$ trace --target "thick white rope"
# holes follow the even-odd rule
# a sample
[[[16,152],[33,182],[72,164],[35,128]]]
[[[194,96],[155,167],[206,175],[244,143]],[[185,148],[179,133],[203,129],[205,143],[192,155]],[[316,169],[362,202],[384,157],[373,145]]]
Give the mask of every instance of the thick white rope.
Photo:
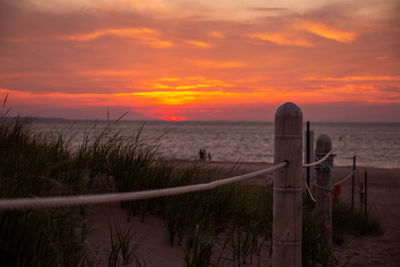
[[[357,170],[353,170],[355,171],[350,172],[346,177],[339,181],[333,184],[335,186],[336,186],[344,182],[350,178],[351,178],[354,173],[357,173]]]
[[[68,207],[72,206],[89,205],[119,202],[153,198],[183,194],[191,192],[210,190],[220,186],[241,181],[265,174],[288,165],[286,161],[269,168],[234,177],[218,180],[208,183],[189,185],[185,186],[161,189],[130,192],[90,195],[70,196],[56,197],[34,198],[4,199],[0,199],[0,210],[34,209],[43,208]]]
[[[311,163],[305,164],[303,164],[303,167],[310,167],[315,166],[320,164],[324,161],[330,156],[333,151],[333,149],[331,149],[323,158],[317,161]]]
[[[305,186],[310,197],[313,201],[314,202],[316,202],[316,200],[313,196],[311,191],[308,185],[307,184],[306,182],[305,185]]]

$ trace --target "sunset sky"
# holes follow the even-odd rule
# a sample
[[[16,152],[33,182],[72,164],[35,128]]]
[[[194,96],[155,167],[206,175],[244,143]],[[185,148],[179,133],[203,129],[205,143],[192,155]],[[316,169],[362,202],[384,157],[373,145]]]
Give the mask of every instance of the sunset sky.
[[[271,121],[278,106],[285,102],[293,102],[302,108],[305,120],[320,121],[355,121],[400,122],[400,2],[393,0],[337,1],[257,0],[219,0],[213,1],[183,0],[0,0],[0,96],[2,100],[8,94],[8,103],[12,113],[28,116],[57,117],[87,119],[106,119],[108,109],[112,117],[117,117],[128,110],[127,119],[148,120],[208,120]]]

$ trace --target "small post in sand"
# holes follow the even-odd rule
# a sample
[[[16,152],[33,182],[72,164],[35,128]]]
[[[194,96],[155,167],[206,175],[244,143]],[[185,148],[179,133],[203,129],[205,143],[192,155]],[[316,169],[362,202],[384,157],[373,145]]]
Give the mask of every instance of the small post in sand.
[[[367,178],[367,170],[365,170],[364,182],[365,186],[365,196],[364,203],[365,201],[364,206],[364,214],[367,218],[368,217],[367,208],[367,188],[368,190],[367,185],[368,185]]]
[[[355,184],[355,180],[356,164],[356,155],[353,156],[353,160],[352,171],[353,171],[352,175],[352,179],[351,196],[351,208],[352,214],[354,211],[354,198]]]
[[[308,120],[306,125],[307,125],[304,144],[305,144],[305,153],[304,160],[306,164],[310,164],[312,156],[312,151],[314,151],[314,131],[310,131],[310,123]],[[306,178],[307,186],[310,187],[310,182],[313,178],[314,167],[306,167],[305,178]]]
[[[302,158],[303,118],[301,109],[293,103],[285,103],[277,109],[275,116],[274,164],[278,164],[287,160],[288,166],[275,171],[273,201],[273,239],[272,264],[274,267],[283,266],[289,266],[300,267],[302,264],[302,251],[301,247],[302,237]]]
[[[332,193],[331,193],[333,185],[332,173],[333,161],[333,154],[324,161],[316,167],[316,198],[317,226],[322,237],[326,245],[330,249],[332,246]],[[332,148],[332,143],[330,137],[326,135],[320,135],[317,140],[316,145],[316,149],[315,153],[319,158],[323,158]]]

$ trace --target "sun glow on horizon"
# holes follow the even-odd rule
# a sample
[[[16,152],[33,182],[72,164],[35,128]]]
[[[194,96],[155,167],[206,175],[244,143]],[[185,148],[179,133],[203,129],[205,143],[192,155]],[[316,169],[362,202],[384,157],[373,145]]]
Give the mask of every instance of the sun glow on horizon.
[[[164,116],[166,117],[161,117],[161,119],[171,122],[173,122],[184,121],[185,119],[184,117],[174,116]]]

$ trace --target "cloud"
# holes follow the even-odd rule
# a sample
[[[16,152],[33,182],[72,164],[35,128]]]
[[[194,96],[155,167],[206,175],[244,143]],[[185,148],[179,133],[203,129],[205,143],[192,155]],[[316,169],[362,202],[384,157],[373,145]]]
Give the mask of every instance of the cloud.
[[[154,91],[150,92],[141,92],[127,93],[117,94],[117,96],[140,96],[152,100],[155,104],[164,105],[173,105],[171,106],[179,105],[183,105],[193,103],[197,103],[206,101],[213,100],[217,97],[225,97],[234,95],[237,93],[218,91]]]
[[[198,47],[205,48],[210,48],[212,45],[208,43],[202,41],[190,40],[186,40],[185,43]]]
[[[303,78],[304,80],[313,81],[322,81],[341,82],[361,82],[382,81],[400,81],[400,76],[347,76],[345,77],[309,77]]]
[[[321,37],[339,42],[345,43],[349,43],[353,42],[356,38],[357,34],[351,31],[347,31],[341,30],[335,28],[319,22],[312,22],[306,21],[308,22],[303,22],[295,25],[295,28],[302,29],[309,32]]]
[[[4,73],[0,74],[0,78],[15,78],[32,77],[44,77],[58,75],[55,73],[51,73],[45,72],[47,73],[41,72],[20,72],[18,73]]]
[[[152,83],[151,86],[152,89],[179,90],[186,90],[204,88],[227,87],[234,87],[235,84],[226,83],[220,80],[209,80],[203,77],[188,77],[180,79],[175,78],[169,79],[163,78],[158,80],[165,82],[163,83]],[[168,82],[169,84],[164,83]]]
[[[115,0],[106,2],[97,0],[87,0],[88,5],[92,7],[96,8],[100,10],[105,10],[109,11],[112,10],[121,12],[122,11],[127,10],[145,13],[145,12],[158,13],[168,13],[172,11],[173,6],[164,1],[160,0],[148,0],[144,1],[140,0]],[[85,1],[77,1],[83,4],[85,4]]]
[[[253,34],[250,34],[250,37],[253,38],[271,42],[282,46],[296,46],[307,47],[311,47],[315,46],[311,42],[300,36],[296,36],[295,34],[285,33],[257,33]]]
[[[206,60],[189,60],[190,64],[192,64],[192,65],[204,68],[209,68],[224,69],[237,68],[242,67],[246,65],[244,62],[232,61],[226,61]]]
[[[219,39],[225,38],[225,35],[218,31],[212,31],[208,33],[208,36],[216,38],[221,38]]]
[[[193,89],[202,88],[207,88],[214,87],[213,85],[209,84],[202,84],[184,85],[174,86],[157,83],[153,83],[152,86],[153,88],[160,89],[166,89],[183,90]]]
[[[59,39],[66,40],[81,42],[86,42],[98,39],[104,36],[114,36],[122,38],[133,38],[139,40],[143,43],[155,48],[162,48],[173,47],[174,45],[173,43],[168,41],[164,41],[160,39],[160,34],[158,31],[144,27],[137,28],[111,28],[99,30],[87,33],[79,34],[75,34],[65,35],[59,36]]]
[[[249,8],[250,10],[259,11],[266,11],[270,12],[283,11],[287,10],[289,8],[277,7],[253,7]]]
[[[68,35],[60,36],[60,39],[77,41],[80,42],[85,42],[97,39],[103,36],[111,35],[119,37],[133,38],[137,38],[138,36],[149,35],[154,35],[154,30],[153,30],[146,28],[122,28],[120,29],[108,29],[100,30],[88,33],[80,34]]]
[[[159,81],[174,82],[179,81],[182,79],[175,77],[168,77],[166,78],[162,78],[158,79]]]
[[[87,70],[85,71],[81,71],[78,73],[79,75],[92,76],[133,76],[142,73],[142,72],[135,70]]]
[[[308,32],[323,38],[343,43],[351,43],[356,39],[357,35],[354,31],[347,31],[341,30],[331,26],[327,26],[326,24],[318,22],[304,21],[299,23],[297,22],[288,23],[287,25],[280,27],[279,31],[254,33],[249,35],[250,38],[253,38],[274,43],[283,46],[315,47],[317,44],[316,40],[311,40],[311,38],[303,33],[303,31]]]

